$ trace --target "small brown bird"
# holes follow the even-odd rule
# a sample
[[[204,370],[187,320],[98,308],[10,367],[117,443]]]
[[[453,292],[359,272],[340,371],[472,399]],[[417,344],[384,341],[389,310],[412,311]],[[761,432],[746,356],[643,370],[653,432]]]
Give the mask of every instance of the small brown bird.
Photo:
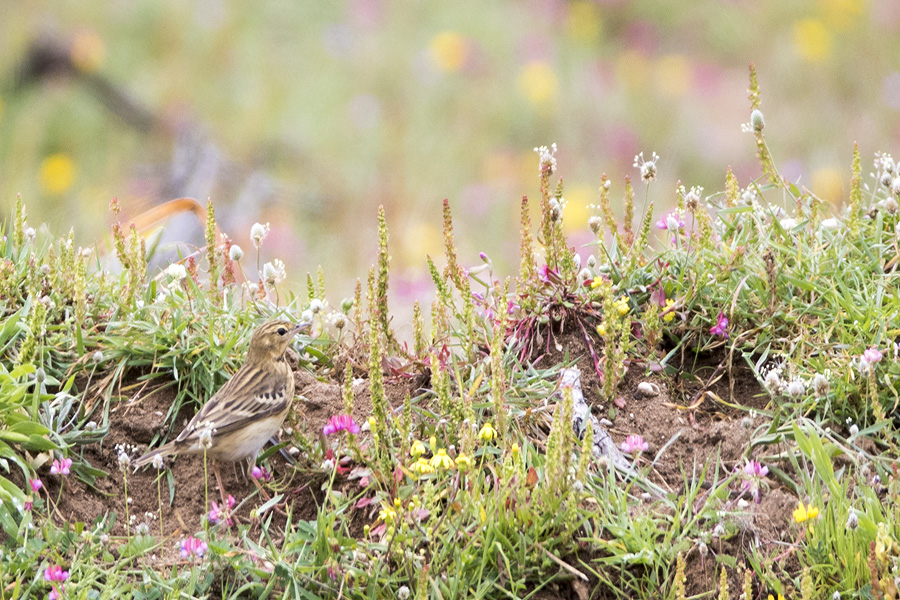
[[[294,396],[293,374],[285,358],[285,352],[295,335],[310,326],[308,322],[297,324],[277,319],[259,326],[252,335],[246,360],[239,370],[214,394],[194,417],[176,439],[138,458],[133,464],[136,468],[152,463],[156,456],[164,457],[174,454],[190,454],[206,452],[209,457],[219,461],[235,462],[250,457],[255,457],[264,444],[280,429]],[[224,492],[216,462],[213,466],[217,481],[224,500]]]

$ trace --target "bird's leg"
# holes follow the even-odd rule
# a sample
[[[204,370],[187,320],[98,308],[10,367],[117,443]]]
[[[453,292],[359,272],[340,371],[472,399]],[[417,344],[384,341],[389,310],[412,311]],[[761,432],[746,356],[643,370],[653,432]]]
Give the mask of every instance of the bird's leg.
[[[224,489],[220,475],[218,461],[213,461],[213,468],[216,479],[220,493],[221,500],[223,506],[227,506],[227,502]]]

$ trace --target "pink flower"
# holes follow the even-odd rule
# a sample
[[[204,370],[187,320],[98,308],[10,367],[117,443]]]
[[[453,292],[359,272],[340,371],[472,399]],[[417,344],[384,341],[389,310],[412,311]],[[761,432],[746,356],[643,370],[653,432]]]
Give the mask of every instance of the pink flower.
[[[251,476],[255,479],[259,480],[268,481],[272,479],[272,475],[266,468],[258,466],[254,466],[251,471]]]
[[[51,591],[48,595],[48,600],[58,600],[64,592],[64,588],[61,584],[58,590],[56,585],[52,585]]]
[[[768,468],[762,465],[757,461],[751,459],[743,466],[741,474],[742,479],[741,492],[748,491],[756,503],[760,503],[760,495],[759,490],[761,479],[767,475],[769,471]]]
[[[233,508],[236,504],[236,501],[233,495],[229,494],[226,499],[227,506],[229,510]]]
[[[72,464],[73,460],[69,458],[65,458],[61,460],[54,460],[50,472],[53,475],[66,475],[70,474],[70,468]]]
[[[323,435],[328,436],[341,431],[346,431],[351,434],[360,434],[360,429],[353,419],[352,416],[344,414],[339,414],[331,417],[328,422],[323,428]]]
[[[23,507],[25,511],[31,511],[33,508],[33,500],[29,499],[24,502],[24,506]]]
[[[677,211],[672,211],[660,218],[656,223],[656,227],[661,230],[677,231],[685,227],[685,223]]]
[[[883,353],[874,347],[870,347],[864,351],[862,357],[867,363],[871,365],[881,361],[883,357]]]
[[[642,452],[648,450],[649,446],[640,435],[628,435],[620,447],[623,452],[637,456]]]
[[[207,543],[190,535],[190,537],[180,542],[180,553],[183,558],[188,558],[193,554],[202,559],[208,549]]]
[[[40,490],[43,486],[42,481],[38,478],[30,479],[29,482],[32,492],[36,492]]]
[[[729,322],[727,318],[721,310],[718,316],[716,325],[712,326],[710,329],[710,333],[717,336],[727,339],[728,338],[727,327]]]
[[[69,577],[69,572],[63,570],[61,566],[57,565],[52,565],[46,569],[43,576],[45,581],[54,582],[65,582]]]
[[[220,516],[221,512],[218,505],[216,501],[211,501],[212,508],[208,514],[208,520],[213,523],[218,523]]]

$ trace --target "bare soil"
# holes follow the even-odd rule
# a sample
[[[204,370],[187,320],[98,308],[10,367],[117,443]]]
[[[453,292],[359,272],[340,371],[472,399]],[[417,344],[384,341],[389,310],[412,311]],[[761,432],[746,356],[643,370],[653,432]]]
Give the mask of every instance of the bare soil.
[[[761,422],[748,420],[748,412],[728,405],[764,409],[769,399],[746,365],[736,361],[730,365],[725,351],[683,360],[674,376],[650,372],[647,364],[632,362],[618,388],[617,403],[601,403],[601,378],[594,370],[581,330],[557,334],[546,355],[539,358],[541,368],[560,363],[567,354],[581,368],[583,391],[596,416],[613,422],[610,430],[617,444],[630,434],[641,434],[651,447],[643,460],[652,462],[651,481],[674,494],[683,491],[686,475],[707,468],[706,481],[727,476],[747,459],[750,433]],[[160,531],[156,470],[149,468],[127,474],[128,501],[125,494],[125,477],[118,465],[118,447],[124,447],[132,457],[139,456],[166,426],[165,416],[174,399],[174,386],[155,388],[111,406],[109,434],[102,443],[80,447],[83,461],[110,474],[92,487],[74,477],[66,477],[63,491],[59,479],[42,473],[50,499],[59,497],[52,515],[60,521],[88,523],[113,513],[117,516],[114,534],[123,534],[127,500],[131,531],[144,522],[154,536]],[[794,534],[789,519],[797,499],[771,479],[761,501],[736,510],[739,534],[727,540],[713,539],[704,553],[698,543],[687,555],[688,596],[718,589],[716,553],[740,557],[751,542],[776,554]],[[162,529],[168,540],[158,558],[165,562],[176,560],[175,540],[202,530],[209,507],[207,500],[220,500],[210,467],[208,493],[202,455],[180,457],[166,465],[162,480]],[[284,494],[269,532],[283,528],[289,511],[295,520],[315,520],[322,497],[323,471],[318,467],[322,457],[310,457],[300,451],[295,466],[276,453],[267,460],[276,477],[265,485],[267,494]],[[303,369],[294,372],[298,399],[285,424],[285,432],[301,432],[309,438],[319,435],[322,427],[331,416],[344,411],[339,379],[321,380]],[[234,516],[243,522],[251,522],[251,511],[267,501],[253,481],[233,465],[222,466],[223,486],[239,502]],[[425,376],[389,378],[385,390],[392,407],[401,407],[405,395],[428,383]],[[587,598],[604,592],[574,579],[540,591],[536,597]],[[355,386],[354,418],[362,425],[372,412],[367,381],[358,380]],[[363,525],[375,519],[372,505],[351,515],[351,533],[361,538]],[[179,414],[168,436],[176,435],[196,409],[188,406]],[[643,395],[637,387],[643,382],[655,384],[658,394]],[[339,483],[352,493],[362,492],[357,481],[346,480]],[[731,570],[729,586],[736,591],[741,584],[737,570]],[[735,510],[738,495],[736,490],[726,508]],[[173,477],[171,502],[166,469]],[[790,554],[783,565],[792,571]]]

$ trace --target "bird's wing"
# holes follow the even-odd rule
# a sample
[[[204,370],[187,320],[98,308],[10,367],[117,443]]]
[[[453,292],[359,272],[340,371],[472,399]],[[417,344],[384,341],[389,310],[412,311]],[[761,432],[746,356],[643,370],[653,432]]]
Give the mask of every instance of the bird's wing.
[[[242,427],[248,423],[282,411],[292,399],[287,397],[287,383],[284,378],[274,377],[270,374],[258,369],[241,369],[215,394],[209,400],[179,435],[175,442],[198,438],[208,424],[212,424],[213,434],[218,435]]]

